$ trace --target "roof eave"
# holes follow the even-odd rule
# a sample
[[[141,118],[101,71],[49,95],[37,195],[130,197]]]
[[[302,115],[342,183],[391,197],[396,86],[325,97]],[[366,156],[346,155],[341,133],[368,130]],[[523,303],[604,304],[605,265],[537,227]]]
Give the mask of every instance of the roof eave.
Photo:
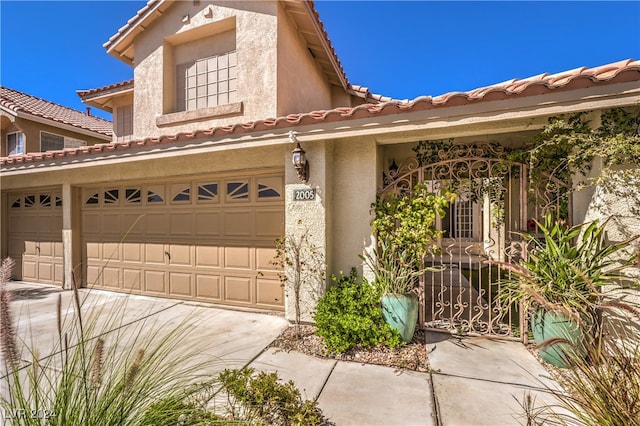
[[[134,17],[113,36],[109,40],[102,45],[107,51],[107,53],[124,62],[132,66],[134,65],[134,40],[138,35],[146,30],[145,24],[154,20],[157,16],[162,14],[165,10],[173,4],[174,0],[150,0],[138,13],[138,14]]]

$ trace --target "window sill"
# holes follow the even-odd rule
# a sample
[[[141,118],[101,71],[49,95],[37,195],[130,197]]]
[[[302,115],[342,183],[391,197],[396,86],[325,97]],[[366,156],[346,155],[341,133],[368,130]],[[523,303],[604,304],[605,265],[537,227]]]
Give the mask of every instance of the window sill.
[[[199,109],[195,110],[172,113],[156,117],[156,126],[160,127],[189,122],[206,120],[207,119],[223,117],[242,114],[243,108],[243,102],[237,102],[229,104],[213,107]]]

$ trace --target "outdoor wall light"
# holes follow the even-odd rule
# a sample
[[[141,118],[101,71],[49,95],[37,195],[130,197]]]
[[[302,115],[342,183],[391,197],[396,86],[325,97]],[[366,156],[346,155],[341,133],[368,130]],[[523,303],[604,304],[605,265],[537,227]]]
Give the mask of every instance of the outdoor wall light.
[[[296,147],[292,150],[292,163],[297,173],[299,179],[306,183],[308,180],[309,169],[309,165],[306,158],[306,152],[302,148],[297,138],[297,133],[294,131],[289,131],[289,138],[292,143],[296,143]]]

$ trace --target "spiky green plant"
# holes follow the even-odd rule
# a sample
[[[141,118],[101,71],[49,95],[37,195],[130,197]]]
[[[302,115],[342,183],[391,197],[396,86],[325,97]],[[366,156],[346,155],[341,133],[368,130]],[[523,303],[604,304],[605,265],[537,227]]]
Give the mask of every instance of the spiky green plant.
[[[571,227],[554,220],[549,214],[543,223],[537,223],[543,238],[539,240],[530,235],[524,235],[530,246],[529,256],[519,264],[513,264],[502,262],[492,262],[505,268],[508,272],[500,282],[499,296],[506,306],[521,302],[530,310],[542,309],[560,312],[570,318],[579,322],[587,318],[593,319],[594,309],[601,298],[601,288],[622,276],[620,271],[634,264],[635,255],[624,252],[634,238],[620,242],[608,242],[606,236],[606,222],[595,221]]]
[[[636,426],[640,425],[640,311],[637,304],[612,300],[605,302],[600,306],[604,311],[604,327],[600,329],[600,335],[588,347],[588,357],[574,357],[571,368],[555,370],[555,379],[561,385],[561,389],[546,387],[547,392],[554,396],[557,403],[553,405],[535,405],[527,394],[521,402],[528,425],[537,425]]]
[[[5,368],[1,376],[7,387],[0,400],[5,416],[11,417],[11,425],[58,425],[62,426],[87,425],[129,425],[142,424],[159,401],[193,399],[200,389],[216,381],[208,375],[220,370],[218,359],[201,357],[203,346],[193,345],[193,338],[186,344],[197,316],[192,315],[170,327],[148,318],[131,323],[126,322],[127,298],[121,298],[121,304],[110,304],[108,309],[84,306],[83,295],[74,284],[71,305],[65,314],[60,293],[57,305],[57,341],[50,353],[43,353],[17,336],[6,282],[10,275],[10,261],[4,261],[2,271],[0,289],[2,306],[1,343]]]

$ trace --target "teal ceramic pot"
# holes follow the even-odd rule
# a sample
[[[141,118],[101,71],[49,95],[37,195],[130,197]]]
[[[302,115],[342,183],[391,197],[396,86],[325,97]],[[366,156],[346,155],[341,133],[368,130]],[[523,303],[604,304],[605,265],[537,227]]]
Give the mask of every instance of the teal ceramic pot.
[[[418,315],[418,302],[417,297],[412,295],[387,294],[382,297],[382,302],[381,302],[384,319],[392,328],[398,330],[403,340],[408,343],[412,340],[417,323]]]
[[[586,355],[584,330],[580,327],[576,321],[568,319],[566,316],[558,312],[549,312],[542,310],[538,310],[532,317],[531,327],[535,341],[538,346],[544,345],[538,352],[543,360],[555,366],[562,368],[569,368],[574,362],[572,361],[585,359]],[[565,339],[565,342],[548,342],[548,345],[543,343],[556,338]]]

